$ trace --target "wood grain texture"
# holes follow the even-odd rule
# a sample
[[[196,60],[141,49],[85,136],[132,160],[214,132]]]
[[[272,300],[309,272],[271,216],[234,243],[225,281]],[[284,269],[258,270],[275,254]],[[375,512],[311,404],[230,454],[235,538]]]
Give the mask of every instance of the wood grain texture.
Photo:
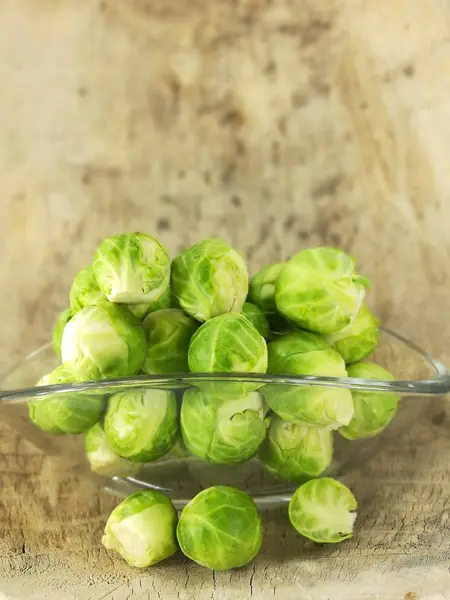
[[[450,177],[447,148],[450,137],[450,7],[442,1],[397,0],[322,0],[239,0],[235,1],[77,0],[3,0],[0,4],[0,234],[3,262],[0,274],[2,329],[1,370],[46,340],[56,311],[65,307],[69,285],[76,271],[89,261],[99,239],[118,231],[142,229],[157,234],[172,253],[202,237],[224,236],[246,255],[251,269],[287,257],[302,247],[322,243],[341,246],[359,257],[360,269],[373,280],[372,303],[383,320],[450,364],[448,309],[450,305]],[[276,598],[351,600],[443,600],[450,597],[448,517],[450,436],[446,404],[440,399],[406,438],[374,460],[354,483],[361,505],[357,536],[344,546],[318,548],[301,541],[281,513],[266,519],[267,530],[263,550],[253,566],[231,573],[210,573],[178,556],[150,571],[136,572],[102,549],[99,542],[104,521],[116,500],[60,468],[3,425],[0,429],[0,590],[13,598],[104,600]]]

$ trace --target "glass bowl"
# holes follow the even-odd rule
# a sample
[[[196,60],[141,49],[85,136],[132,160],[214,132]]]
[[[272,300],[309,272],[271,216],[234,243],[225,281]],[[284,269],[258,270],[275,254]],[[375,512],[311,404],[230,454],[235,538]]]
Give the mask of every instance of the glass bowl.
[[[221,465],[210,463],[193,456],[176,446],[161,459],[139,465],[129,476],[112,472],[107,478],[92,472],[85,453],[84,435],[53,436],[38,429],[29,418],[28,402],[45,400],[58,394],[70,395],[80,406],[87,393],[104,394],[106,398],[115,393],[135,389],[144,389],[158,395],[161,390],[174,392],[179,406],[186,390],[195,387],[206,391],[218,388],[232,395],[237,387],[247,386],[264,393],[264,386],[269,385],[281,391],[297,389],[306,386],[374,391],[380,394],[395,393],[401,396],[398,412],[387,428],[375,437],[351,441],[334,432],[334,447],[333,462],[323,475],[342,477],[354,469],[362,467],[376,455],[377,450],[405,433],[413,422],[425,411],[432,396],[447,394],[450,390],[450,375],[445,367],[415,345],[397,334],[383,330],[380,343],[369,360],[387,369],[397,378],[391,381],[311,376],[290,376],[267,374],[199,374],[185,373],[162,376],[143,376],[86,383],[32,387],[42,376],[56,368],[58,363],[50,344],[34,352],[0,380],[0,416],[24,437],[47,454],[64,463],[66,468],[95,480],[100,484],[123,497],[139,489],[150,488],[162,490],[170,496],[177,507],[182,507],[197,493],[208,486],[219,484],[233,485],[248,492],[259,505],[266,507],[276,506],[288,502],[298,483],[280,480],[265,471],[257,456],[241,464]]]

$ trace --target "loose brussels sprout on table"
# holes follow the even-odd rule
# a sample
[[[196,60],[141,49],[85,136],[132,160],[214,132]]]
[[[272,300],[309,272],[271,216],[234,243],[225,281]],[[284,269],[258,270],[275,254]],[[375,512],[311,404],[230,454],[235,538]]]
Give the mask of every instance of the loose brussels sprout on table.
[[[59,359],[61,360],[61,347],[63,334],[65,327],[72,317],[72,313],[70,309],[66,309],[59,314],[53,330],[52,341],[52,345],[55,352]]]
[[[110,302],[136,304],[143,304],[158,300],[166,292],[170,282],[170,260],[164,247],[153,237],[139,233],[116,235],[104,240],[96,251],[93,266],[95,277],[100,288]]]
[[[121,457],[114,452],[108,443],[103,427],[102,423],[98,422],[86,433],[85,440],[85,451],[92,471],[100,475],[112,477],[126,477],[136,475],[142,466],[138,463],[130,461]]]
[[[163,309],[149,314],[141,324],[148,336],[148,351],[141,370],[146,374],[186,372],[189,370],[188,363],[188,351],[191,338],[198,328],[200,323],[189,317],[180,309]]]
[[[263,533],[260,515],[254,502],[246,493],[228,486],[215,486],[202,491],[190,501],[182,511],[177,528],[177,539],[183,553],[188,557],[203,566],[217,570],[224,570],[240,567],[253,560],[259,551],[262,543]]]
[[[267,368],[267,346],[264,339],[244,315],[240,314],[229,313],[211,319],[202,325],[192,337],[188,355],[188,363],[191,372],[206,373],[265,373]],[[202,390],[207,391],[220,397],[244,396],[251,391],[261,386],[257,383],[241,382],[202,383]]]
[[[341,483],[333,479],[324,477],[324,478],[312,480],[300,486],[293,495],[289,504],[289,519],[294,528],[302,535],[318,543],[336,543],[352,537],[353,533],[353,525],[356,518],[357,501],[349,489]]]
[[[259,307],[254,304],[247,302],[243,305],[242,313],[250,322],[257,330],[263,338],[267,339],[269,335],[270,329],[269,324],[263,312]]]
[[[356,273],[353,260],[340,250],[329,248],[315,248],[300,252],[294,256],[284,265],[277,279],[275,299],[277,308],[283,316],[301,328],[319,333],[326,334],[338,331],[351,323],[358,313],[364,297],[367,280]]]
[[[173,555],[177,550],[176,534],[177,520],[177,513],[169,498],[159,491],[149,490],[134,493],[117,506],[111,514],[106,524],[102,543],[108,549],[117,551],[130,565],[140,568],[144,568],[155,564]]]
[[[133,461],[144,462],[153,461],[165,455],[175,443],[179,432],[177,401],[174,393],[168,391],[153,389],[137,390],[116,393],[110,398],[105,418],[104,427],[108,443],[114,452],[120,456]]]
[[[309,385],[277,384],[267,384],[262,391],[270,407],[278,416],[287,421],[296,422],[305,422],[315,426],[336,429],[349,423],[353,415],[353,402],[351,393],[348,389]],[[347,373],[344,361],[340,355],[328,345],[320,335],[298,330],[284,335],[268,344],[268,369],[270,373],[279,373],[295,375],[310,375],[336,377],[346,377]]]
[[[348,325],[342,329],[334,333],[325,336],[326,341],[341,355],[346,363],[353,363],[361,360],[370,354],[374,349],[378,343],[379,338],[378,319],[374,316],[366,305],[362,305],[354,320]]]
[[[93,426],[101,417],[105,409],[105,399],[102,393],[94,392],[71,392],[54,394],[35,401],[30,402],[28,406],[30,419],[42,430],[53,435],[72,434],[77,434],[85,432]],[[74,379],[64,366],[60,366],[51,373],[44,377],[38,382],[38,386],[69,384],[73,383]]]
[[[181,308],[190,316],[201,322],[226,313],[233,312],[241,313],[248,291],[248,276],[246,264],[240,254],[223,241],[216,239],[211,239],[200,242],[179,255],[172,263],[172,284],[174,294]]]
[[[361,390],[353,390],[352,393],[354,404],[354,413],[352,419],[347,425],[340,428],[339,433],[344,437],[351,440],[355,439],[371,437],[381,432],[391,421],[396,414],[400,398],[397,394],[384,392],[380,393]],[[353,378],[368,379],[374,379],[384,381],[389,381],[394,379],[393,375],[384,369],[373,363],[355,363],[348,366],[348,376]]]
[[[275,415],[271,417],[271,423],[266,437],[259,451],[259,457],[266,470],[279,478],[290,481],[300,481],[321,475],[331,464],[333,452],[333,435],[331,431],[323,428],[313,427],[303,423],[293,423],[285,421]]]
[[[68,371],[79,381],[92,380],[99,380],[109,378],[130,376],[139,372],[145,358],[147,350],[147,339],[144,331],[135,318],[127,308],[107,302],[98,305],[87,307],[78,312],[65,327],[62,342],[62,361]]]
[[[185,392],[180,417],[182,434],[184,442],[189,451],[193,454],[210,462],[227,464],[244,462],[253,456],[265,437],[269,421],[266,417],[267,409],[264,399],[258,392],[249,393],[245,398],[223,400],[209,396],[198,390],[192,389]]]

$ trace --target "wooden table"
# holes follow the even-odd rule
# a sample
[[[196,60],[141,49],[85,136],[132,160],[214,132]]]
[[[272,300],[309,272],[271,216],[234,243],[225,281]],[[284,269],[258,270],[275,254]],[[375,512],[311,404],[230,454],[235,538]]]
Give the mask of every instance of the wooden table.
[[[112,0],[60,1],[4,0],[0,4],[0,233],[2,258],[0,308],[2,329],[1,370],[46,340],[56,311],[66,306],[68,287],[76,271],[89,261],[96,244],[104,236],[125,230],[145,230],[157,234],[173,253],[202,237],[223,236],[245,253],[252,269],[313,244],[339,245],[359,257],[360,269],[373,280],[372,301],[383,320],[450,364],[450,229],[450,179],[448,152],[450,133],[450,6],[442,0],[322,0],[191,0]],[[100,547],[101,530],[115,499],[102,492],[92,492],[70,472],[56,473],[48,459],[4,425],[0,430],[0,591],[14,598],[65,600],[229,599],[246,598],[441,600],[450,597],[449,473],[450,441],[446,402],[440,399],[409,434],[363,469],[357,484],[361,507],[357,537],[341,546],[316,549],[300,540],[280,512],[268,519],[263,552],[251,566],[232,573],[211,573],[178,556],[148,571],[135,571]]]

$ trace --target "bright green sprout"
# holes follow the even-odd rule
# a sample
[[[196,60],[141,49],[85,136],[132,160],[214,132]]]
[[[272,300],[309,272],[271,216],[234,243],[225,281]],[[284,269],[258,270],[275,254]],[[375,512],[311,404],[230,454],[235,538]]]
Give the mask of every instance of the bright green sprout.
[[[328,429],[313,427],[303,423],[293,423],[287,422],[274,415],[271,419],[271,423],[265,440],[260,447],[259,456],[263,465],[268,472],[282,479],[290,481],[300,481],[321,475],[331,464],[333,452],[333,433]]]
[[[177,513],[169,498],[160,492],[151,490],[137,492],[128,497],[113,510],[106,524],[102,544],[108,549],[117,551],[131,566],[142,568],[149,567],[173,555],[177,550],[176,534],[177,518]]]
[[[192,337],[188,357],[190,372],[209,373],[265,373],[267,369],[267,346],[264,339],[243,314],[228,313],[211,319],[202,325]],[[258,388],[261,384],[246,382],[213,382],[209,383],[202,383],[202,390],[218,397],[241,397]]]
[[[356,518],[357,501],[349,489],[341,483],[333,479],[327,477],[309,481],[298,488],[293,495],[289,504],[289,520],[298,533],[318,543],[337,543],[352,537],[354,522]]]
[[[223,241],[216,239],[211,239],[200,242],[182,253],[172,263],[172,285],[174,294],[181,308],[190,316],[201,322],[226,313],[233,312],[240,313],[244,304],[248,291],[248,275],[246,265],[240,254]]]
[[[70,292],[70,305],[73,315],[88,306],[95,306],[107,301],[106,297],[100,289],[94,274],[92,266],[85,267],[76,276],[73,282]]]
[[[227,464],[244,462],[253,456],[264,439],[270,419],[266,418],[267,408],[263,397],[256,391],[243,398],[232,400],[223,400],[209,396],[198,390],[190,389],[185,392],[182,405],[180,421],[184,443],[190,452],[209,462]]]
[[[54,326],[52,338],[52,345],[55,352],[59,359],[61,360],[61,348],[62,338],[65,327],[72,317],[72,313],[70,309],[68,309],[63,311],[59,314],[56,322]]]
[[[323,334],[333,333],[342,329],[353,321],[361,307],[368,281],[356,273],[353,260],[341,250],[321,247],[302,251],[293,256],[282,269],[276,283],[276,305],[281,314],[287,319],[301,328]]]
[[[246,301],[243,307],[242,313],[250,322],[257,330],[263,338],[267,339],[269,335],[269,324],[263,312],[259,307],[254,304],[247,302]]]
[[[132,462],[117,455],[111,448],[108,443],[102,424],[98,422],[86,433],[85,440],[85,451],[92,471],[103,476],[112,477],[124,477],[133,476],[137,474],[141,467],[139,463]]]
[[[308,385],[271,384],[264,386],[262,391],[271,409],[284,420],[294,422],[305,422],[314,426],[336,429],[349,423],[353,415],[353,402],[351,393],[348,389]],[[320,335],[297,330],[280,337],[268,344],[268,372],[278,374],[338,377],[347,377],[345,362],[340,355],[328,345]]]
[[[42,430],[53,435],[72,434],[78,434],[88,431],[103,415],[105,408],[105,396],[96,392],[68,392],[64,393],[52,394],[39,400],[30,402],[28,406],[30,419]],[[51,373],[45,376],[38,382],[37,386],[60,385],[73,384],[74,379],[64,366],[60,366]]]
[[[215,486],[202,491],[187,504],[180,517],[177,529],[178,542],[183,553],[189,558],[202,566],[217,570],[226,570],[243,566],[253,560],[258,553],[262,543],[263,533],[260,515],[254,502],[247,494],[237,489],[227,486]]]
[[[380,392],[373,392],[361,390],[353,390],[352,393],[354,404],[354,414],[349,424],[339,429],[339,433],[344,437],[351,440],[371,437],[379,433],[389,424],[396,414],[400,397],[394,393]],[[348,376],[352,378],[371,379],[386,381],[394,380],[394,376],[384,369],[373,363],[355,363],[347,367]]]
[[[370,354],[375,348],[379,339],[379,322],[366,305],[362,306],[355,318],[351,323],[339,331],[325,336],[326,341],[339,352],[347,364],[356,362],[361,360]]]
[[[156,389],[138,389],[114,394],[110,399],[104,422],[104,427],[108,443],[114,452],[124,458],[139,462],[150,462],[162,457],[170,450],[176,441],[179,434],[177,403],[175,393]]]
[[[182,310],[169,308],[150,313],[143,321],[142,326],[148,336],[148,351],[142,369],[143,373],[150,374],[180,373],[189,371],[188,360],[188,351],[191,338],[199,326],[198,322],[186,315]]]
[[[153,237],[139,233],[116,235],[104,240],[96,251],[93,266],[96,279],[100,288],[110,302],[130,304],[147,304],[158,300],[166,292],[170,282],[170,260],[164,247]]]
[[[99,305],[87,307],[78,312],[65,327],[62,342],[62,359],[65,366],[78,381],[93,380],[131,376],[138,373],[146,356],[147,348],[146,334],[136,319],[126,307],[105,302]]]
[[[276,263],[264,267],[251,278],[249,286],[249,300],[262,310],[270,326],[271,330],[277,333],[285,333],[293,328],[284,317],[279,314],[275,300],[275,290],[276,282],[280,273],[284,266],[284,263]]]

